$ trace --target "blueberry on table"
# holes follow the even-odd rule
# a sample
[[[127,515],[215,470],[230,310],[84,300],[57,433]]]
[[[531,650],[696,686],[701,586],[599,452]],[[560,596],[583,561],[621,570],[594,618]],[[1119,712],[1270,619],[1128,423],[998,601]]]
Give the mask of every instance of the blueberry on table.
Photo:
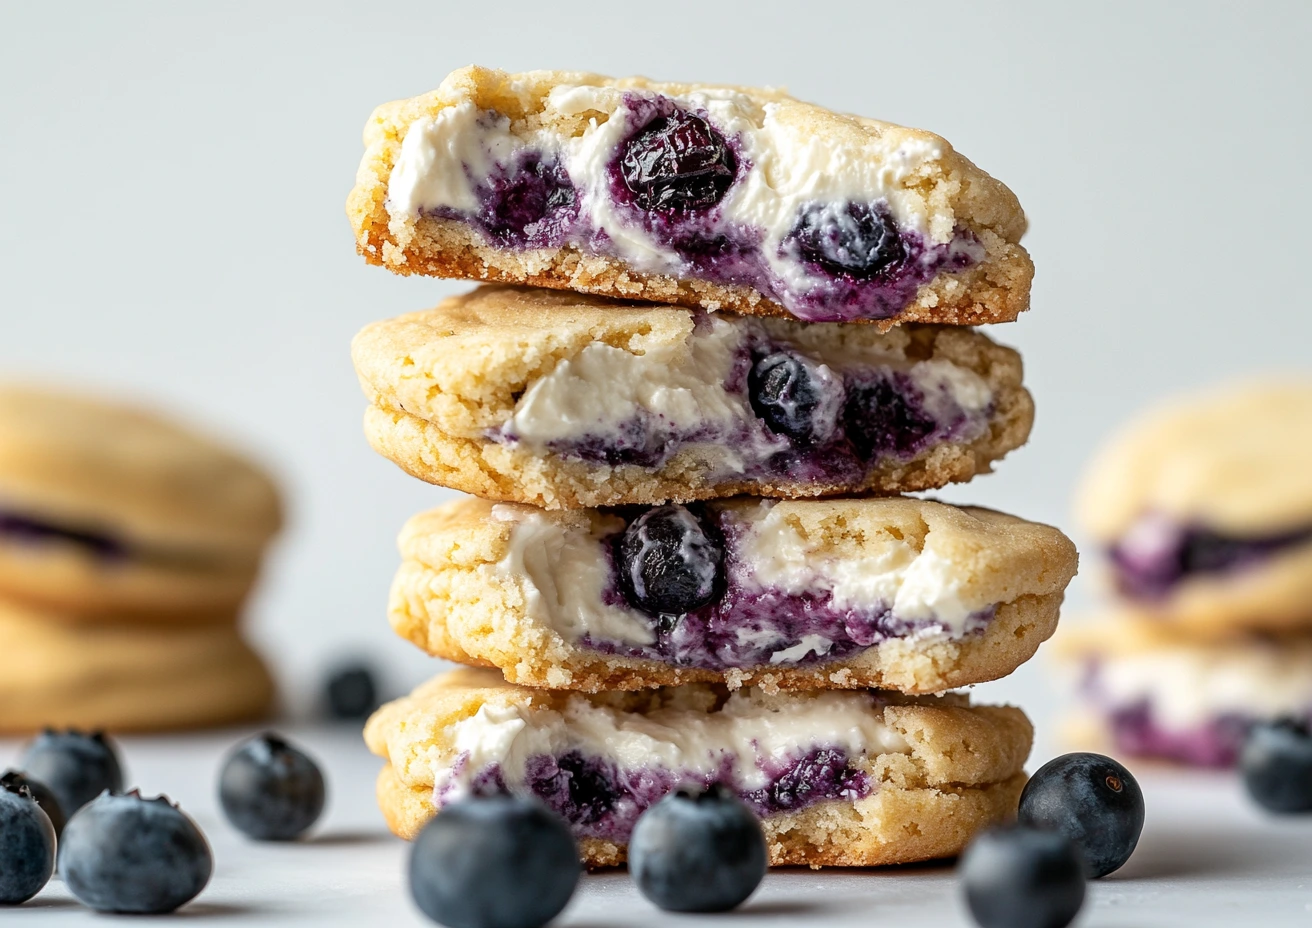
[[[418,907],[432,920],[449,928],[540,928],[562,911],[576,888],[581,872],[579,853],[566,822],[535,799],[503,795],[462,799],[445,806],[423,829],[414,842],[409,861],[409,888]]]
[[[362,664],[353,664],[337,668],[329,675],[325,685],[325,702],[330,717],[337,720],[356,721],[365,719],[379,706],[378,689],[372,669]]]
[[[652,616],[682,615],[712,602],[721,592],[724,551],[716,532],[684,506],[666,505],[648,510],[628,525],[620,539],[617,552],[620,588],[630,605]]]
[[[1277,813],[1303,813],[1312,811],[1312,733],[1305,722],[1289,719],[1255,725],[1249,733],[1240,754],[1240,770],[1247,792],[1255,802],[1266,810]]]
[[[112,741],[101,731],[85,733],[75,729],[60,731],[46,729],[28,744],[19,762],[21,771],[45,785],[55,796],[64,817],[68,817],[106,790],[119,791],[123,789],[123,774],[117,751]]]
[[[1075,845],[1064,836],[1056,832],[1014,826],[982,832],[966,849],[957,870],[971,915],[982,928],[1063,928],[1073,920],[1083,904],[1086,888],[1081,857]]]
[[[66,885],[77,900],[97,911],[134,914],[158,914],[171,912],[196,897],[208,883],[213,869],[213,858],[205,837],[193,821],[164,796],[146,800],[136,790],[127,794],[106,793],[76,812],[68,821],[59,849],[59,869]]]
[[[48,882],[54,871],[56,855],[56,834],[49,817],[41,808],[29,788],[7,777],[0,781],[0,904],[11,905],[22,903],[36,895]]]
[[[1073,842],[1080,849],[1089,878],[1099,878],[1119,869],[1130,857],[1136,846],[1144,823],[1145,811],[1143,795],[1138,783],[1126,768],[1111,758],[1096,753],[1072,753],[1051,760],[1035,773],[1024,788],[1019,803],[1018,819],[1021,825],[1058,832]]]
[[[65,822],[65,817],[54,793],[42,782],[21,771],[10,769],[0,776],[0,788],[16,791],[21,787],[27,788],[37,803],[50,819],[57,838],[62,832]]]
[[[619,162],[619,171],[637,206],[648,211],[693,211],[707,209],[719,203],[733,183],[738,163],[725,139],[702,117],[676,109],[669,116],[657,116],[623,145]]]
[[[764,421],[771,431],[799,442],[809,443],[824,440],[832,433],[834,424],[832,415],[824,422],[817,415],[825,398],[823,381],[817,364],[804,357],[783,350],[766,356],[753,365],[748,377],[749,400],[755,414]]]
[[[728,789],[715,784],[706,790],[680,789],[668,795],[645,812],[635,826],[628,849],[630,874],[644,896],[663,910],[681,912],[723,912],[737,907],[751,895],[764,877],[768,863],[766,842],[760,823],[749,807]]]
[[[879,204],[849,202],[838,204],[813,204],[803,210],[790,234],[802,258],[818,265],[830,273],[860,278],[871,278],[904,260],[906,255],[899,232],[886,208]]]
[[[276,734],[264,733],[241,743],[225,759],[219,778],[219,797],[223,811],[232,825],[251,838],[268,841],[286,841],[299,837],[317,821],[324,808],[326,793],[324,777],[314,760]]]

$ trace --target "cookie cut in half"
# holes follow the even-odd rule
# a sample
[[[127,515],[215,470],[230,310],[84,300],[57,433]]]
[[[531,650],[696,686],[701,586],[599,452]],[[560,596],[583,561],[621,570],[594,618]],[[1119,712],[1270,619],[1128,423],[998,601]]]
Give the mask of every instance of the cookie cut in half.
[[[498,791],[535,795],[570,822],[586,864],[597,867],[623,864],[629,836],[639,814],[678,785],[721,783],[736,792],[761,817],[773,865],[870,866],[932,859],[957,854],[980,829],[1013,816],[1025,778],[1022,768],[1031,746],[1032,728],[1022,711],[1011,707],[972,707],[964,696],[912,697],[866,691],[767,694],[753,688],[735,691],[695,684],[640,693],[582,694],[529,689],[505,683],[495,671],[463,669],[438,678],[377,711],[364,732],[371,750],[387,760],[378,783],[378,800],[393,832],[410,839],[445,804],[467,795]]]
[[[586,73],[539,71],[517,74],[472,66],[452,73],[435,92],[378,107],[364,130],[365,154],[346,207],[363,257],[400,273],[521,283],[665,303],[820,321],[927,322],[968,325],[1012,320],[1027,307],[1034,266],[1019,242],[1027,223],[1014,194],[931,133],[826,110],[776,90],[612,79]]]
[[[1076,549],[1057,529],[983,509],[964,509],[924,500],[871,498],[777,502],[742,499],[699,505],[553,512],[468,498],[413,517],[399,537],[404,560],[392,587],[389,616],[396,631],[430,653],[459,663],[497,667],[515,684],[596,692],[704,681],[758,685],[765,690],[881,687],[908,693],[932,693],[1003,677],[1029,658],[1055,628],[1064,589],[1077,568]]]
[[[353,360],[368,400],[365,430],[374,448],[419,478],[487,498],[557,508],[684,501],[744,494],[789,497],[861,492],[897,493],[938,487],[989,471],[994,461],[1026,442],[1033,419],[1033,402],[1023,386],[1021,357],[969,328],[910,325],[882,333],[870,327],[804,323],[627,303],[538,289],[486,286],[425,311],[369,325],[353,341]]]
[[[1111,581],[1133,615],[1211,636],[1239,629],[1273,631],[1312,628],[1312,379],[1233,384],[1177,400],[1148,413],[1111,441],[1092,464],[1077,499],[1078,517],[1106,550]]]

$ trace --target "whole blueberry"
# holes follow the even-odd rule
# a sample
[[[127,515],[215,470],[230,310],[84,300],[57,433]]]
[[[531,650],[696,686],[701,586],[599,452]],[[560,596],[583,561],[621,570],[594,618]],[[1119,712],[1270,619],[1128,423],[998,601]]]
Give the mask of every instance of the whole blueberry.
[[[336,668],[329,675],[324,686],[324,698],[330,718],[339,720],[356,721],[366,719],[379,705],[378,689],[373,671],[364,664],[351,664]]]
[[[296,839],[317,821],[325,805],[326,791],[323,775],[314,760],[276,734],[264,733],[242,743],[230,752],[222,767],[219,780],[220,803],[230,823],[243,833],[257,840],[280,841]]]
[[[818,265],[830,273],[860,278],[874,277],[904,260],[906,253],[898,230],[885,205],[856,202],[811,204],[801,212],[789,236],[803,259]]]
[[[1312,811],[1312,734],[1305,722],[1289,719],[1254,725],[1246,737],[1240,756],[1240,770],[1247,791],[1254,801],[1267,810],[1278,813],[1302,813]]]
[[[573,894],[581,873],[579,853],[566,822],[534,799],[506,795],[462,799],[447,805],[426,825],[415,840],[409,860],[409,885],[416,904],[429,918],[449,928],[540,928],[561,912]]]
[[[56,796],[45,784],[21,771],[10,769],[0,776],[0,788],[16,791],[23,787],[27,788],[43,811],[48,815],[57,837],[61,834],[65,823],[65,818]]]
[[[75,813],[68,821],[59,850],[59,870],[71,893],[82,903],[98,911],[137,914],[169,913],[196,897],[207,884],[213,871],[213,858],[205,837],[193,821],[164,796],[148,800],[135,791],[125,794],[105,793]]]
[[[696,211],[712,207],[722,199],[733,182],[737,168],[736,158],[723,136],[700,116],[677,109],[666,116],[657,116],[622,145],[619,163],[620,173],[637,206],[647,211]]]
[[[1143,794],[1136,780],[1124,766],[1109,757],[1092,753],[1072,753],[1055,758],[1044,765],[1030,778],[1021,795],[1018,814],[1019,824],[1061,833],[1078,847],[1090,878],[1099,878],[1119,869],[1130,857],[1136,846],[1144,824],[1145,812]]]
[[[679,789],[663,798],[640,817],[631,836],[628,852],[630,873],[642,894],[663,910],[682,912],[721,912],[735,908],[750,896],[764,877],[768,863],[766,841],[760,824],[750,808],[728,789],[715,784],[706,790]]]
[[[679,616],[712,602],[721,594],[724,550],[716,532],[689,509],[676,505],[665,505],[648,510],[628,525],[619,541],[617,554],[620,590],[632,606],[652,616]]]
[[[119,791],[123,789],[123,774],[117,751],[112,741],[99,731],[86,733],[73,729],[58,731],[47,729],[28,744],[18,764],[23,772],[45,784],[54,794],[65,819],[106,790]]]
[[[806,357],[786,351],[778,351],[761,358],[749,372],[748,381],[749,399],[753,410],[772,432],[786,436],[798,442],[817,442],[828,438],[834,427],[834,415],[820,415],[828,407],[837,408],[838,403],[825,403],[825,379],[818,365]]]
[[[984,832],[974,839],[961,858],[958,871],[968,906],[976,922],[983,928],[1063,928],[1073,920],[1083,904],[1086,888],[1083,866],[1078,850],[1067,838],[1056,832],[1014,826]]]
[[[0,782],[0,904],[11,905],[22,903],[36,895],[48,882],[54,871],[56,855],[56,833],[48,815],[43,811],[27,786],[9,780]]]
[[[924,441],[937,429],[937,421],[927,411],[905,375],[894,375],[855,385],[848,391],[842,414],[845,433],[853,448],[865,460],[870,461],[889,454],[905,457],[912,456],[920,451]]]

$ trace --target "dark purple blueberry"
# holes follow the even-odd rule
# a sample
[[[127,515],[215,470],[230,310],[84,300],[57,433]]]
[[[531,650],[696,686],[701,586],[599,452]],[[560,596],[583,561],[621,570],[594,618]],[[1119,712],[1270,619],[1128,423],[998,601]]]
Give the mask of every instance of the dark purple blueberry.
[[[252,839],[268,841],[285,841],[297,838],[316,822],[324,808],[326,791],[324,779],[319,767],[310,757],[275,734],[264,733],[238,745],[225,760],[219,779],[219,798],[225,814],[232,825]]]
[[[844,430],[853,447],[864,460],[870,461],[887,454],[908,457],[918,452],[923,441],[934,432],[937,424],[907,392],[911,387],[894,379],[879,379],[872,383],[855,386],[849,390],[843,411]]]
[[[619,163],[620,173],[637,206],[648,211],[693,211],[707,209],[717,204],[724,196],[733,182],[737,168],[736,158],[723,136],[701,117],[676,108],[668,115],[657,116],[622,145]]]
[[[970,912],[981,928],[1064,928],[1074,920],[1085,900],[1086,884],[1078,848],[1063,834],[1018,826],[987,830],[975,838],[963,854],[957,870]]]
[[[21,771],[10,769],[0,776],[0,788],[15,792],[22,788],[26,788],[50,820],[57,837],[61,834],[65,823],[65,818],[54,793],[42,782]]]
[[[566,823],[536,800],[508,795],[463,799],[446,805],[420,832],[411,850],[408,867],[410,891],[418,907],[432,920],[449,928],[541,928],[562,911],[575,891],[581,872],[579,852]]]
[[[749,400],[756,415],[763,420],[771,431],[799,442],[816,442],[828,438],[833,428],[832,415],[829,422],[820,421],[817,416],[825,399],[825,387],[817,365],[808,358],[786,351],[779,351],[762,358],[751,369],[748,379]]]
[[[885,205],[854,202],[840,204],[811,204],[802,211],[789,237],[794,242],[803,260],[818,265],[832,274],[868,279],[904,261],[906,253],[898,230]]]
[[[765,837],[760,824],[748,806],[726,788],[717,784],[703,790],[682,788],[666,796],[638,818],[628,848],[630,874],[644,896],[663,910],[679,912],[723,912],[737,907],[753,893],[765,875],[768,859]]]
[[[1036,771],[1023,790],[1019,803],[1018,820],[1021,825],[1060,833],[1080,849],[1089,878],[1099,878],[1119,869],[1130,857],[1136,846],[1144,824],[1145,812],[1143,794],[1136,780],[1124,766],[1111,758],[1096,753],[1071,753],[1051,760]]]
[[[633,607],[654,617],[682,615],[709,604],[722,592],[724,550],[716,532],[687,508],[677,505],[665,505],[647,511],[628,525],[618,544],[619,581],[622,593]]]
[[[137,914],[158,914],[171,912],[197,896],[207,884],[213,872],[213,857],[205,837],[195,823],[164,796],[146,800],[135,791],[125,795],[105,793],[69,818],[59,850],[59,870],[69,890],[77,900],[98,911]]]
[[[1312,733],[1305,722],[1291,719],[1254,725],[1240,754],[1240,768],[1246,789],[1253,800],[1269,811],[1283,814],[1312,812]]]
[[[68,817],[106,790],[119,791],[123,790],[123,775],[117,752],[112,741],[99,731],[87,733],[74,729],[59,731],[47,729],[28,744],[18,766],[22,771],[43,783],[53,792],[64,815]]]
[[[28,787],[7,777],[0,780],[0,905],[17,905],[35,896],[46,884],[54,872],[57,840],[54,827]]]
[[[364,664],[348,664],[337,667],[330,673],[324,685],[324,700],[330,718],[338,720],[355,721],[366,719],[379,705],[378,689],[372,669]]]
[[[819,749],[803,757],[782,773],[768,789],[766,807],[778,810],[788,810],[802,808],[818,800],[836,799],[861,786],[862,774],[849,768],[845,752],[833,749]]]
[[[574,210],[576,199],[575,190],[564,168],[556,162],[544,161],[539,154],[531,154],[509,176],[496,181],[487,195],[481,216],[489,235],[501,243],[524,246],[532,243],[538,235],[540,223],[555,215]]]
[[[526,786],[553,810],[574,824],[584,826],[597,823],[613,809],[618,797],[611,778],[603,762],[588,758],[578,751],[571,751],[558,758],[543,755],[533,759],[526,769]]]

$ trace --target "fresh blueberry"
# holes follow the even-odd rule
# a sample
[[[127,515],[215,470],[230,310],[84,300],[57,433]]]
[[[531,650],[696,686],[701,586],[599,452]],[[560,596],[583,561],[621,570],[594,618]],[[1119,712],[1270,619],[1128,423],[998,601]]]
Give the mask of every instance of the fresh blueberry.
[[[165,797],[146,799],[134,790],[127,794],[105,793],[75,813],[67,823],[58,856],[60,874],[76,899],[97,911],[138,914],[169,913],[196,897],[210,880],[214,861],[205,837],[193,821]]]
[[[1240,768],[1246,789],[1254,801],[1267,810],[1278,813],[1303,813],[1312,811],[1312,735],[1306,722],[1290,719],[1254,725],[1244,742],[1240,758]]]
[[[445,806],[422,830],[415,841],[409,860],[410,890],[419,908],[431,919],[450,928],[540,928],[562,911],[574,892],[581,873],[579,852],[565,822],[536,800],[506,795],[463,799]]]
[[[10,769],[0,776],[0,788],[15,791],[24,786],[31,792],[32,796],[51,821],[57,837],[62,834],[65,818],[56,796],[45,784],[21,771]]]
[[[1086,888],[1083,866],[1078,849],[1064,835],[1054,832],[1014,826],[986,831],[975,838],[963,855],[958,870],[968,906],[976,922],[983,928],[1063,928],[1073,920],[1083,904]]]
[[[763,420],[771,431],[799,442],[813,443],[827,439],[833,431],[834,415],[821,415],[826,407],[836,407],[837,403],[826,403],[824,378],[818,365],[806,357],[785,351],[779,351],[766,356],[757,362],[750,371],[748,379],[749,400],[756,415]]]
[[[696,115],[676,109],[667,116],[657,116],[625,143],[620,154],[620,173],[637,206],[646,211],[696,211],[712,207],[722,199],[733,182],[737,168],[736,158],[726,141],[706,120]]]
[[[219,778],[219,798],[225,814],[232,825],[245,834],[257,840],[282,841],[296,839],[316,822],[324,808],[326,792],[324,779],[319,767],[310,757],[273,733],[264,733],[239,744],[226,758]]]
[[[618,547],[619,578],[621,589],[631,605],[652,616],[679,616],[712,602],[721,592],[724,549],[715,532],[686,507],[667,505],[648,510],[628,525],[620,539]]]
[[[630,873],[642,894],[661,909],[680,912],[720,912],[734,909],[752,894],[763,879],[768,863],[766,841],[760,824],[750,808],[728,789],[717,784],[703,790],[683,788],[667,795],[644,813],[635,826],[628,849]]]
[[[48,882],[54,871],[57,840],[54,827],[28,787],[6,776],[0,780],[0,904],[11,905],[22,903],[36,895]]]
[[[897,227],[883,204],[850,202],[841,204],[812,204],[802,211],[790,235],[803,259],[818,265],[832,274],[868,279],[903,261],[906,255]]]
[[[886,454],[908,457],[918,453],[924,440],[935,431],[937,424],[909,394],[910,387],[895,379],[882,378],[850,388],[842,413],[845,432],[853,447],[864,460],[875,460]]]
[[[330,717],[337,720],[358,721],[367,718],[379,705],[378,689],[373,671],[364,664],[351,664],[336,668],[327,678],[324,689],[324,699]]]
[[[55,796],[65,819],[105,790],[118,791],[123,790],[123,774],[117,751],[112,741],[101,732],[84,733],[75,729],[56,731],[47,729],[29,743],[19,763],[23,772],[45,784]]]
[[[1136,846],[1144,824],[1145,812],[1143,794],[1136,780],[1124,766],[1109,757],[1092,753],[1072,753],[1055,758],[1044,765],[1031,777],[1020,797],[1018,819],[1021,825],[1058,832],[1074,843],[1080,849],[1089,878],[1099,878],[1119,869],[1130,857]]]

